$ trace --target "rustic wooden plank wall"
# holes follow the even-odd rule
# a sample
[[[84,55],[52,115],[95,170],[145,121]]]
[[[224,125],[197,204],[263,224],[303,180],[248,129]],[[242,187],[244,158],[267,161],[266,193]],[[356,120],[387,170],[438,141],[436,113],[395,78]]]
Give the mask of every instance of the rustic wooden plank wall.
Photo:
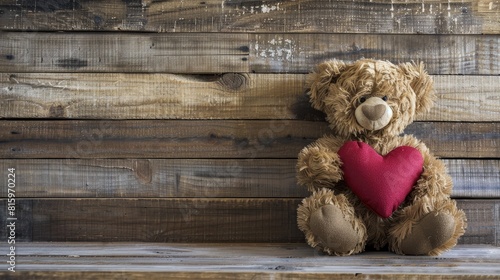
[[[305,75],[316,63],[329,58],[352,60],[364,57],[390,60],[396,63],[414,60],[423,61],[434,78],[439,99],[435,108],[405,130],[424,140],[435,154],[443,158],[455,182],[454,196],[469,217],[469,228],[461,243],[500,245],[500,51],[500,0],[342,1],[299,0],[295,1],[122,1],[72,0],[24,1],[0,0],[0,172],[6,181],[8,168],[16,168],[18,239],[31,241],[286,242],[302,242],[303,238],[296,225],[295,208],[307,192],[296,185],[294,167],[298,150],[329,130],[322,114],[311,109],[304,92]],[[6,221],[6,199],[0,200],[0,220]],[[0,196],[7,197],[7,187],[1,187]],[[0,236],[6,238],[5,227],[0,227]]]

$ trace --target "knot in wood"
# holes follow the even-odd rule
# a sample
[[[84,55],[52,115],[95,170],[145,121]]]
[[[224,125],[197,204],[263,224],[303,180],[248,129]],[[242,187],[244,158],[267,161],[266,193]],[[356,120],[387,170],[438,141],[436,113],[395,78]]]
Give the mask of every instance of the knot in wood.
[[[223,86],[232,90],[238,90],[243,87],[246,83],[246,78],[244,75],[237,73],[226,73],[220,78],[220,82]]]
[[[149,160],[135,160],[133,166],[133,171],[134,169],[136,175],[142,182],[150,184],[152,180],[152,172]]]
[[[65,112],[65,108],[61,105],[52,105],[49,110],[49,117],[54,118],[59,118],[64,117]]]

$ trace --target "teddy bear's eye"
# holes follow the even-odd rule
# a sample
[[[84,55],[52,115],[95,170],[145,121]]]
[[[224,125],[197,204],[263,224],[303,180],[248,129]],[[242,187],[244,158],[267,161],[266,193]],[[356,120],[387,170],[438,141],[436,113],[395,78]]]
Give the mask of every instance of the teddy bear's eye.
[[[387,96],[383,96],[382,99],[383,101],[387,101],[388,100]]]
[[[366,101],[366,97],[362,97],[359,99],[360,103],[362,103]]]

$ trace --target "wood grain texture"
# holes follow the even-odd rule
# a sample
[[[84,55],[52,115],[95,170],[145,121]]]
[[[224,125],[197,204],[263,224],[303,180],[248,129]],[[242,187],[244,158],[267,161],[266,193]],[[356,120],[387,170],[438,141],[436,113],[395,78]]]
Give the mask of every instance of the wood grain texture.
[[[178,242],[304,242],[303,237],[296,224],[296,208],[302,199],[268,198],[251,198],[163,199],[39,199],[17,199],[18,208],[15,213],[18,219],[31,224],[30,228],[19,227],[16,231],[19,235],[18,241],[73,241],[116,242],[123,241]],[[469,200],[457,200],[459,208],[464,210],[468,218],[468,227],[464,236],[458,241],[462,244],[490,244],[499,246],[500,214],[500,200],[494,199],[483,200],[479,199]],[[0,204],[1,222],[6,225],[6,199],[1,199]],[[5,240],[7,227],[1,227],[0,232],[1,240]],[[31,204],[31,208],[24,207]]]
[[[350,61],[366,58],[389,60],[396,63],[410,61],[423,61],[429,73],[434,74],[474,74],[495,75],[500,73],[499,55],[500,51],[500,36],[424,35],[332,34],[289,34],[250,34],[250,60],[251,70],[258,73],[263,72],[290,72],[297,73],[308,72],[315,65],[324,60],[333,58]]]
[[[475,198],[498,197],[500,194],[500,162],[495,160],[479,159],[471,159],[467,160],[457,159],[449,159],[444,161],[453,180],[454,185],[453,194],[454,197],[471,198]]]
[[[98,243],[88,242],[82,243],[36,242],[19,244],[17,253],[22,262],[17,273],[0,272],[0,276],[12,279],[179,279],[368,279],[494,279],[500,271],[498,267],[500,249],[492,246],[476,245],[460,245],[436,258],[408,256],[399,256],[386,252],[366,252],[352,257],[330,257],[319,254],[305,244],[295,244],[289,243],[281,244],[245,244],[233,243],[229,244],[127,243]]]
[[[145,158],[239,158],[247,159],[266,158],[296,158],[299,151],[313,141],[331,131],[325,122],[317,122],[286,120],[201,120],[197,121],[181,120],[130,120],[122,121],[96,120],[82,121],[78,120],[66,121],[51,120],[31,121],[0,121],[0,157],[5,158]],[[415,122],[404,131],[423,141],[436,156],[450,158],[499,158],[500,123]]]
[[[401,62],[414,60],[426,62],[429,74],[474,74],[495,75],[500,74],[499,54],[500,50],[500,37],[492,35],[404,35],[382,34],[318,34],[266,33],[258,34],[238,33],[232,34],[216,33],[148,34],[84,33],[43,33],[5,32],[0,34],[0,72],[124,72],[143,73],[147,72],[200,73],[250,72],[263,73],[308,73],[318,62],[331,58],[335,58],[350,61],[362,58],[373,58]]]
[[[0,272],[0,277],[8,274],[9,279],[31,279],[36,280],[49,278],[50,279],[108,279],[112,280],[125,279],[149,279],[153,280],[166,279],[212,279],[223,280],[244,279],[267,280],[348,280],[371,279],[399,279],[403,280],[418,279],[448,280],[489,279],[497,279],[496,270],[493,269],[492,275],[476,274],[470,273],[466,275],[458,274],[449,275],[437,274],[422,274],[422,269],[415,273],[401,274],[402,268],[394,268],[393,274],[389,273],[380,274],[371,272],[362,273],[354,272],[350,273],[336,272],[323,272],[319,273],[315,272],[306,273],[302,272],[281,272],[273,270],[294,270],[292,268],[279,265],[272,267],[267,266],[257,272],[251,271],[247,267],[246,271],[229,272],[217,270],[218,271],[193,271],[191,266],[183,271],[149,272],[144,271],[140,272],[128,272],[118,271],[108,272],[86,271],[55,271],[19,272],[7,274],[6,272]],[[94,265],[85,263],[76,265],[80,267],[82,266],[89,267]],[[483,266],[476,266],[473,268],[478,268],[489,273],[490,269],[484,270]],[[107,270],[113,270],[114,265],[107,266]],[[458,269],[467,269],[459,265]],[[146,265],[140,265],[146,268],[150,267]],[[127,260],[120,260],[126,264]],[[36,262],[40,258],[35,258]],[[139,266],[131,266],[135,268]],[[37,270],[36,267],[32,270]]]
[[[128,74],[118,73],[94,74],[90,73],[0,73],[0,117],[8,118],[130,119],[322,119],[322,114],[312,108],[305,93],[306,87],[305,83],[306,75],[300,74],[259,74],[229,73],[221,75]],[[438,75],[433,77],[438,98],[435,107],[427,114],[417,119],[426,121],[458,121],[479,122],[500,120],[500,76],[474,76]]]
[[[254,121],[192,121],[186,120],[158,121],[58,121],[10,121],[0,122],[0,136],[3,140],[0,144],[0,157],[9,158],[244,158],[248,159],[263,158],[295,158],[300,150],[328,130],[326,123],[282,120]]]
[[[367,1],[322,1],[318,0],[300,1],[221,1],[211,0],[199,2],[195,1],[104,1],[71,1],[67,0],[49,1],[26,1],[18,2],[3,0],[0,4],[0,28],[7,30],[44,30],[48,31],[63,30],[67,31],[82,30],[176,32],[283,32],[348,33],[409,33],[416,34],[425,33],[448,34],[500,34],[499,10],[497,2],[484,0],[454,1]]]
[[[474,158],[498,158],[500,155],[499,145],[500,137],[500,123],[466,123],[444,122],[419,122],[408,126],[405,130],[405,134],[412,134],[426,144],[433,153],[440,157],[455,158],[455,157]]]
[[[299,187],[296,182],[295,159],[242,159],[238,160],[170,159],[133,159],[65,160],[27,159],[25,160],[0,160],[0,170],[16,169],[18,189],[15,196],[19,198],[70,198],[173,198],[177,197],[190,198],[250,198],[254,197],[267,198],[301,198],[309,195],[305,188]],[[500,160],[482,160],[444,159],[454,183],[453,197],[470,198],[500,198]],[[0,197],[7,197],[7,189],[0,190]]]
[[[99,160],[28,160],[0,160],[1,171],[16,167],[17,183],[20,187],[15,195],[20,198],[38,197],[113,198],[127,198],[196,197],[200,198],[217,197],[235,198],[242,197],[306,197],[308,193],[305,188],[298,187],[296,183],[295,159],[254,159],[232,160],[176,159],[167,160],[139,159],[111,160],[107,159]],[[7,197],[7,188],[0,190],[0,197]]]
[[[21,235],[31,236],[30,241],[97,241],[106,242],[129,241],[184,242],[275,242],[294,242],[301,241],[303,237],[296,225],[296,210],[299,200],[291,199],[36,199],[25,202],[33,204],[32,213],[23,212],[23,207],[15,211],[20,220],[30,220],[32,227],[31,232],[26,232],[20,227],[18,231]],[[5,200],[1,200],[0,214],[7,218]],[[0,229],[1,236],[6,236],[6,226]],[[20,199],[17,204],[22,205],[24,201]]]
[[[419,117],[420,120],[439,121],[500,121],[500,76],[466,76],[444,75],[442,76],[433,76],[435,90],[437,97],[434,107],[424,116]]]
[[[248,72],[248,34],[214,34],[210,36],[195,33],[185,34],[149,34],[85,33],[55,33],[5,32],[0,34],[0,72],[12,71],[21,72],[180,72],[191,73],[210,72],[214,73],[229,72]]]
[[[131,74],[116,73],[98,74],[66,73],[62,74],[46,73],[14,73],[10,74],[0,74],[0,98],[1,118],[65,118],[118,119],[292,119],[296,113],[302,115],[311,114],[312,109],[309,103],[304,97],[305,75],[281,75],[230,73],[217,75]]]

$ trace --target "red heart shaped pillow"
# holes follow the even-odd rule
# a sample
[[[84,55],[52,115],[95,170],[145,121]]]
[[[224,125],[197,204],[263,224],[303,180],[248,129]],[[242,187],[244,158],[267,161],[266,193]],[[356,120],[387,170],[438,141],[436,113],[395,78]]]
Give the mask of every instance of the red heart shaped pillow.
[[[384,156],[379,155],[372,147],[362,142],[348,141],[339,149],[338,154],[343,164],[341,168],[344,174],[344,180],[350,188],[366,206],[383,218],[390,217],[392,214],[406,198],[419,178],[423,170],[423,158],[421,154],[417,149],[407,146],[402,146],[395,149]]]

